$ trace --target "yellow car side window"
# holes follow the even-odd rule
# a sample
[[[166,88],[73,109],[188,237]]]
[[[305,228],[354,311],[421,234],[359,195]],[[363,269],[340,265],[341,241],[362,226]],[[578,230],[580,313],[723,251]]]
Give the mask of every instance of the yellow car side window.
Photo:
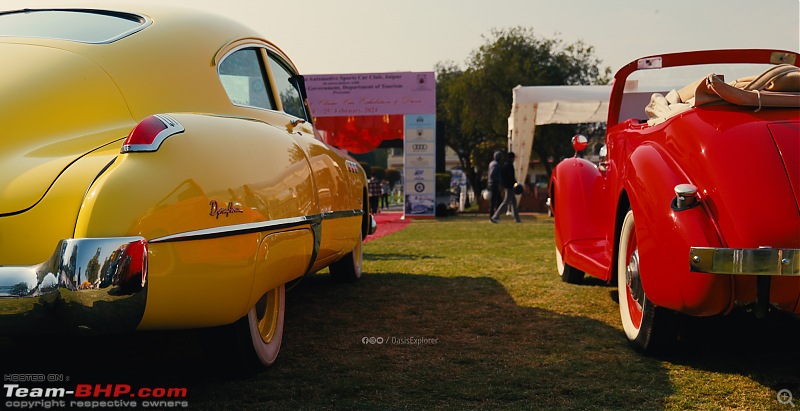
[[[228,56],[219,65],[219,76],[222,84],[232,103],[237,105],[276,110],[276,105],[267,90],[265,78],[265,71],[258,51],[254,48],[246,48],[237,51]]]
[[[269,59],[270,65],[283,108],[283,111],[293,116],[308,120],[300,93],[297,89],[292,79],[293,75],[283,64],[276,60],[271,54]]]

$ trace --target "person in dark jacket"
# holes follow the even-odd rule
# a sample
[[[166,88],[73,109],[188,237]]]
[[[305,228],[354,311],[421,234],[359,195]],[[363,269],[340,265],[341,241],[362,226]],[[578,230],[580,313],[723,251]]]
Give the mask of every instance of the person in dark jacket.
[[[514,191],[514,185],[517,183],[515,175],[514,166],[515,155],[513,152],[509,152],[505,161],[501,169],[500,176],[501,183],[504,190],[504,197],[503,201],[489,219],[494,223],[499,223],[499,217],[507,211],[510,206],[514,217],[514,218],[517,223],[521,222],[517,209],[516,198]]]
[[[382,195],[381,181],[374,176],[371,176],[368,181],[369,206],[371,214],[377,214],[379,211],[379,201]]]
[[[490,193],[490,202],[489,213],[490,219],[494,214],[502,200],[501,179],[501,171],[504,154],[500,151],[495,151],[493,159],[489,164],[488,173],[488,189]]]

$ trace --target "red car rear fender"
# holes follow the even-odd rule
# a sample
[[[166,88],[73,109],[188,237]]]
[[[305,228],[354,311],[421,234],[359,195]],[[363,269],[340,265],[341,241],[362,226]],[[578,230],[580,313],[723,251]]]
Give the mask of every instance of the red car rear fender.
[[[649,299],[656,305],[692,315],[712,315],[726,312],[732,304],[732,281],[726,276],[692,273],[689,268],[688,256],[691,246],[720,247],[719,236],[708,213],[703,206],[675,212],[670,205],[675,196],[674,186],[684,183],[692,183],[668,155],[653,145],[641,145],[632,153],[625,168],[623,183],[634,214],[639,253],[642,285]],[[699,187],[698,196],[701,202],[703,188]]]
[[[555,218],[555,236],[556,246],[566,263],[599,278],[607,279],[610,255],[606,255],[603,245],[609,221],[603,217],[608,203],[604,197],[604,178],[595,165],[586,160],[578,158],[570,158],[559,163],[553,173],[551,184],[552,189],[551,204]]]

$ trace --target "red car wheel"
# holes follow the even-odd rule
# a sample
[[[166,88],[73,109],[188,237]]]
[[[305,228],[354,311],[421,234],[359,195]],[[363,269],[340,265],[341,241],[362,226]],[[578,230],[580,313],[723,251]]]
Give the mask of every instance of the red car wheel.
[[[557,270],[560,277],[563,282],[574,284],[578,284],[582,282],[585,274],[584,272],[569,265],[563,262],[562,256],[557,247],[556,249],[556,254]]]
[[[626,336],[633,347],[644,354],[653,354],[672,346],[677,336],[675,329],[675,312],[656,306],[648,299],[642,286],[638,245],[633,212],[629,209],[623,221],[618,246],[617,272],[620,314],[622,323]]]

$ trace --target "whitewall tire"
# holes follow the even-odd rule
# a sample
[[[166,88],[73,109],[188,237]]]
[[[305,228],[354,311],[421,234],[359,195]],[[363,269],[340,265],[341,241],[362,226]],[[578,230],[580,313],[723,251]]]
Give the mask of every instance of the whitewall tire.
[[[285,285],[281,285],[265,294],[248,313],[236,323],[240,349],[246,368],[266,368],[274,363],[280,350],[284,328],[285,310]]]
[[[344,256],[343,258],[333,263],[329,267],[330,273],[334,281],[344,283],[357,281],[362,276],[363,252],[363,238],[360,237],[359,240],[352,251]]]
[[[568,264],[564,263],[562,256],[557,247],[556,250],[556,258],[558,274],[563,282],[574,284],[578,284],[581,283],[585,275],[586,274],[582,271],[573,267]]]
[[[655,354],[669,349],[674,343],[677,335],[675,327],[675,312],[654,305],[648,298],[642,285],[639,258],[639,250],[633,211],[629,210],[626,214],[622,224],[618,246],[617,273],[617,280],[620,315],[623,329],[628,340],[635,350],[645,354]]]

